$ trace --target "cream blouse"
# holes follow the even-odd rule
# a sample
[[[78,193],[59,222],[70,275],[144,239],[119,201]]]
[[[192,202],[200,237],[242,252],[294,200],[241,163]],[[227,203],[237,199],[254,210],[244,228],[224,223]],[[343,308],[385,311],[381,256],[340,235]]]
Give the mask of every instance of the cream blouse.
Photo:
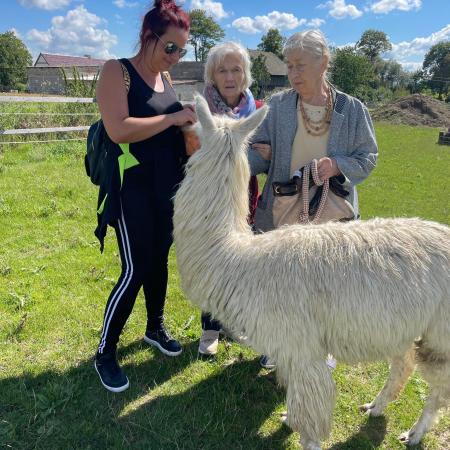
[[[327,156],[327,146],[329,134],[329,129],[322,136],[314,136],[308,133],[305,127],[300,109],[298,107],[297,114],[297,131],[292,146],[290,175],[291,177],[296,170],[304,166],[313,159],[318,159]],[[303,102],[303,106],[305,111],[312,120],[317,121],[321,120],[326,114],[326,106],[315,106]]]

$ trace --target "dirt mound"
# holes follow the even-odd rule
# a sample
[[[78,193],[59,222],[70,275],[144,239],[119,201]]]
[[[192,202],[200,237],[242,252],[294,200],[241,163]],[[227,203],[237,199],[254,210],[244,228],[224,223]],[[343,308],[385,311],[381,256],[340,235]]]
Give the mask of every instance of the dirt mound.
[[[403,124],[415,126],[446,127],[450,127],[450,106],[444,102],[436,99],[418,94],[415,94],[410,96],[401,98],[378,108],[374,110],[371,114],[372,119],[376,121],[385,121],[396,124]]]

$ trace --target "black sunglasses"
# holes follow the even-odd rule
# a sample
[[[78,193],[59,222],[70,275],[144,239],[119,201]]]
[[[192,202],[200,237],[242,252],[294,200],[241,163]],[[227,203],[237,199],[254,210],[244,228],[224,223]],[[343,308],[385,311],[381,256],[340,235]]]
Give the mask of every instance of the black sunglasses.
[[[164,50],[166,54],[171,55],[177,52],[178,51],[180,59],[181,58],[182,58],[187,54],[187,50],[183,48],[181,48],[176,44],[173,42],[164,42],[157,34],[153,32],[153,33],[164,45]]]

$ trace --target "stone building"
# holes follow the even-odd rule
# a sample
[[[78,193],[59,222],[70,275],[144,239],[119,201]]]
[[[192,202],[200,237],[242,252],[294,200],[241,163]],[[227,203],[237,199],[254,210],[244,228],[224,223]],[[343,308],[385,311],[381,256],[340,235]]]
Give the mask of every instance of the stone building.
[[[73,79],[75,70],[83,80],[92,81],[98,74],[106,60],[92,58],[87,55],[81,57],[75,56],[40,53],[34,65],[27,68],[27,90],[32,93],[63,94],[65,91],[63,69],[68,79]]]
[[[203,62],[189,61],[181,61],[170,69],[170,75],[172,79],[174,90],[176,91],[178,99],[183,102],[191,102],[197,92],[202,93],[204,88],[203,76],[205,64]]]
[[[32,93],[64,94],[65,89],[62,69],[65,73],[68,80],[72,78],[75,69],[83,80],[90,81],[97,76],[106,60],[92,58],[87,55],[83,57],[40,53],[34,65],[27,69],[28,77],[27,90]],[[191,102],[196,92],[203,92],[204,84],[203,80],[204,72],[204,63],[193,61],[181,61],[171,68],[170,73],[175,91],[179,100],[183,102]],[[265,55],[266,67],[271,77],[265,89],[266,93],[287,85],[287,71],[284,63],[273,53],[254,50],[249,50],[250,56],[255,58],[261,54]]]

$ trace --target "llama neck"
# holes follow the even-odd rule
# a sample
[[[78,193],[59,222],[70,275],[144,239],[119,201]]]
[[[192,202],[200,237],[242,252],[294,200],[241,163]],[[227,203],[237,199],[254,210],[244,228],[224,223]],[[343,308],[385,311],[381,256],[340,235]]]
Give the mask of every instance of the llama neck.
[[[183,290],[191,301],[204,310],[213,312],[218,304],[213,302],[229,297],[222,290],[220,280],[226,280],[228,270],[240,260],[236,256],[236,243],[239,239],[240,246],[250,245],[253,235],[247,222],[248,210],[248,193],[249,169],[245,153],[244,168],[231,171],[230,164],[221,164],[222,170],[201,171],[197,170],[193,173],[188,172],[175,198],[174,225],[174,233],[178,266]]]
[[[228,297],[223,291],[220,280],[226,279],[228,271],[243,259],[236,258],[236,241],[241,246],[250,246],[253,235],[247,222],[248,212],[248,187],[250,174],[247,156],[243,150],[232,153],[220,152],[213,146],[201,150],[187,164],[186,175],[175,197],[174,222],[174,234],[178,267],[183,290],[189,299],[205,311],[214,312],[217,305],[216,301],[222,301]]]
[[[183,245],[187,245],[197,248],[207,245],[218,244],[222,241],[229,239],[233,233],[250,233],[247,222],[248,210],[248,196],[249,168],[246,154],[235,156],[236,160],[232,161],[228,158],[224,158],[211,167],[202,160],[196,162],[195,169],[191,171],[188,169],[186,177],[176,196],[175,203],[174,225],[175,229],[174,233],[178,248]],[[207,159],[209,155],[205,154],[203,159]]]
[[[249,171],[247,156],[243,152],[243,158],[240,162],[242,167],[235,166],[239,161],[224,160],[210,168],[200,160],[195,161],[195,166],[187,168],[186,176],[175,197],[174,224],[174,234],[178,267],[183,289],[188,298],[206,311],[211,311],[211,302],[216,285],[216,281],[204,284],[208,280],[218,280],[226,275],[223,271],[235,263],[233,243],[239,235],[241,244],[253,238],[247,219],[248,213],[248,193]]]

